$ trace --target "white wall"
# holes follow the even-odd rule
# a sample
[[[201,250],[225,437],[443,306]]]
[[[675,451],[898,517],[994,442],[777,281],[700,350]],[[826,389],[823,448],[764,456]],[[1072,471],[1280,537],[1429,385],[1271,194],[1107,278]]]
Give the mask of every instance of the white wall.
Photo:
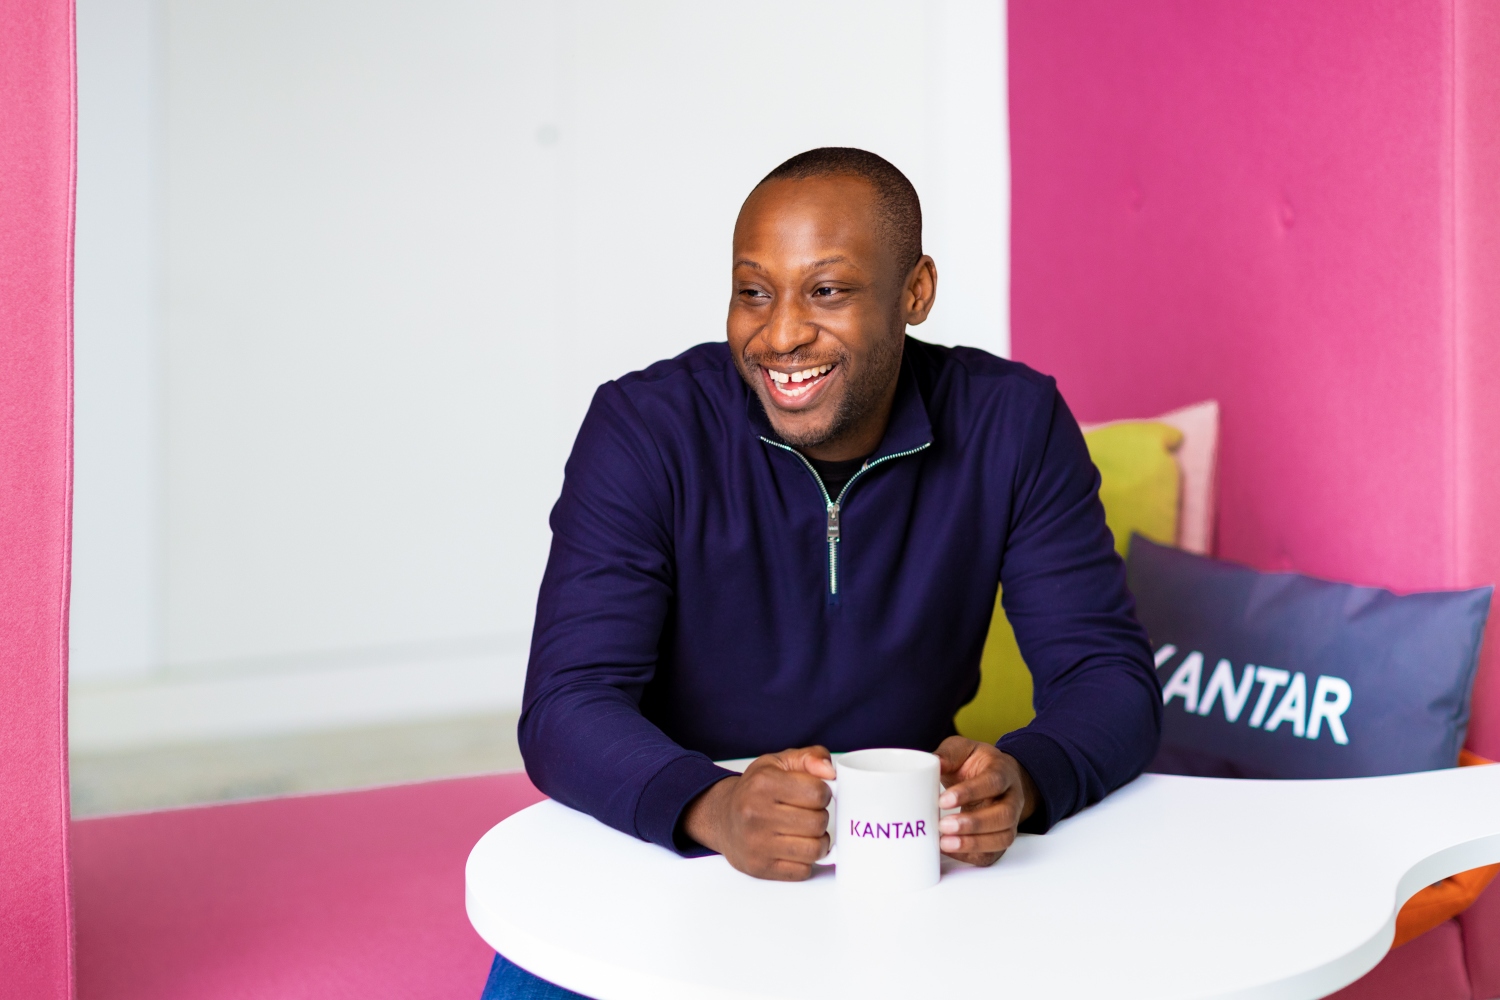
[[[161,290],[161,161],[162,116],[160,20],[154,0],[77,0],[79,126],[75,276],[75,391],[77,399],[71,657],[74,682],[145,675],[164,661],[163,508]]]
[[[1008,181],[1004,118],[1002,8],[979,0],[931,0],[916,9],[888,0],[765,3],[753,9],[695,2],[568,3],[360,0],[165,0],[158,68],[88,56],[87,37],[141,35],[150,0],[126,0],[138,22],[126,32],[120,4],[86,0],[79,4],[81,147],[157,150],[158,214],[112,227],[84,267],[89,185],[102,193],[114,156],[80,157],[78,511],[113,511],[113,536],[155,541],[148,555],[122,559],[97,530],[78,539],[75,601],[74,746],[93,747],[348,724],[515,705],[547,541],[546,519],[573,434],[596,384],[723,333],[730,231],[739,203],[758,178],[787,156],[814,145],[858,145],[881,152],[909,174],[925,201],[928,246],[941,271],[939,306],[921,336],[1006,351]],[[160,229],[164,323],[152,324],[149,294],[130,333],[114,335],[106,304],[126,294],[100,275]],[[148,82],[161,76],[157,145],[101,126],[108,74]],[[83,378],[125,344],[137,351],[113,384]],[[147,430],[126,441],[112,428],[126,396]],[[156,603],[125,600],[130,580],[154,574]],[[116,510],[112,496],[127,481],[148,500]],[[130,628],[143,655],[115,656]]]

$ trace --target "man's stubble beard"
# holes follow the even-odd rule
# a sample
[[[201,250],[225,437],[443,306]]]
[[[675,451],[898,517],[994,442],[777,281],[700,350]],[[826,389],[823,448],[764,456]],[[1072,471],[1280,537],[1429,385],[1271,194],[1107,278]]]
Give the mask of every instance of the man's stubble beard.
[[[845,372],[845,392],[836,407],[832,420],[822,432],[806,434],[790,433],[775,425],[774,403],[763,398],[766,391],[760,372],[762,355],[740,358],[737,366],[743,379],[757,394],[779,436],[788,444],[799,449],[818,447],[834,443],[849,432],[882,403],[886,393],[899,376],[905,337],[903,333],[872,350],[862,371],[857,368],[850,372],[848,352],[841,352],[835,363]],[[796,352],[776,359],[789,366],[809,366],[828,363],[826,359],[808,359]]]

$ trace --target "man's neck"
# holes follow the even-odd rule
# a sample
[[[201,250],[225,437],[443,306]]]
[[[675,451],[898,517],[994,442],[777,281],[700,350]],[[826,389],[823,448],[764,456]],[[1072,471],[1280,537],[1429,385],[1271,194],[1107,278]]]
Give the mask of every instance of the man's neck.
[[[878,406],[845,432],[828,441],[798,449],[809,458],[826,462],[848,461],[868,456],[878,448],[889,424],[897,383],[893,381]]]
[[[841,497],[845,485],[857,475],[868,456],[862,456],[846,460],[827,461],[809,457],[808,461],[812,464],[830,499],[835,500]]]

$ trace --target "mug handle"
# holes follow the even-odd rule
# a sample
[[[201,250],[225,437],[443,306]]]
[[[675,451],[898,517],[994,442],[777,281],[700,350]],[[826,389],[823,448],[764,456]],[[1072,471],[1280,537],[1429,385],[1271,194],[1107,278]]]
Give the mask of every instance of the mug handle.
[[[824,779],[825,784],[829,786],[832,796],[829,803],[828,810],[829,818],[827,830],[830,837],[830,849],[824,857],[815,861],[816,865],[831,865],[836,863],[837,833],[837,780]]]

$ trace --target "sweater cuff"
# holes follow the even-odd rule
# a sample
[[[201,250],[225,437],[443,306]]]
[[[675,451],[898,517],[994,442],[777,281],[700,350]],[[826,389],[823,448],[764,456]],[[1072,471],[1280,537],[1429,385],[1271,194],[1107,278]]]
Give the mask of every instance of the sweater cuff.
[[[997,744],[997,748],[1015,758],[1028,773],[1038,792],[1040,800],[1031,816],[1019,826],[1020,833],[1046,833],[1054,824],[1075,811],[1078,799],[1078,783],[1073,765],[1060,745],[1050,737],[1024,728],[1004,736]]]
[[[637,804],[635,816],[636,833],[640,838],[673,851],[685,857],[705,856],[714,853],[695,842],[679,829],[686,807],[698,796],[723,778],[736,776],[736,772],[718,766],[703,755],[694,754],[673,760],[654,775],[643,790]]]

